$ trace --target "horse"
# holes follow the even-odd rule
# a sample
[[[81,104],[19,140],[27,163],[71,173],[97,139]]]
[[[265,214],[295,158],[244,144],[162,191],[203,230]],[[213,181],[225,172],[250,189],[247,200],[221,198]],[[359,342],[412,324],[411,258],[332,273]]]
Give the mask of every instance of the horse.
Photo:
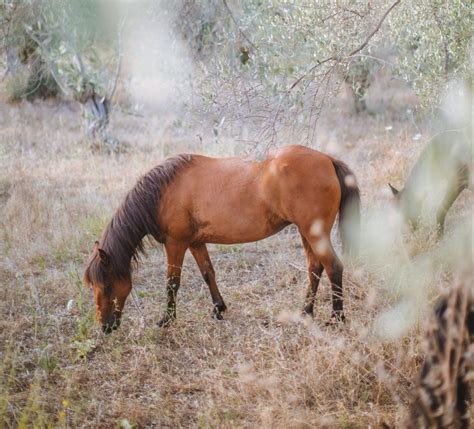
[[[213,266],[206,247],[206,243],[233,244],[258,241],[275,234],[290,224],[295,224],[301,236],[306,257],[309,281],[303,313],[312,316],[320,277],[325,269],[332,286],[332,305],[331,322],[344,321],[342,286],[343,266],[331,243],[330,232],[339,212],[339,228],[345,254],[356,254],[360,219],[360,193],[354,174],[346,164],[318,151],[300,145],[292,145],[271,151],[262,162],[244,158],[213,158],[196,154],[182,154],[169,158],[141,177],[127,195],[96,243],[84,274],[84,283],[94,290],[97,320],[106,334],[119,327],[125,302],[132,288],[132,269],[140,254],[144,252],[144,236],[150,236],[163,245],[167,259],[167,308],[158,326],[168,326],[176,317],[176,298],[179,287],[183,261],[186,251],[190,250],[210,291],[213,304],[212,316],[220,321],[227,307],[219,291]]]
[[[433,138],[423,151],[410,173],[403,189],[399,191],[389,183],[390,188],[404,220],[415,230],[422,224],[435,226],[438,236],[441,237],[444,233],[445,218],[450,208],[463,190],[469,188],[472,153],[472,147],[467,129],[455,129],[441,132]]]

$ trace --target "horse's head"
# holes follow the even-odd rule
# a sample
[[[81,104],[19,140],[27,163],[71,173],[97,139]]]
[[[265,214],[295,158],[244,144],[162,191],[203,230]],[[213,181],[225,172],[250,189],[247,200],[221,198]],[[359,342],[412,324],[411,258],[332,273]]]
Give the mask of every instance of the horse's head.
[[[91,259],[84,273],[84,283],[93,289],[96,306],[96,316],[97,320],[102,326],[103,331],[108,334],[119,327],[120,325],[122,311],[127,297],[131,291],[132,287],[131,277],[130,273],[125,276],[117,276],[111,256],[104,250],[99,247],[99,243],[96,242]]]
[[[419,210],[420,205],[414,202],[413,197],[406,189],[399,190],[397,189],[389,183],[388,185],[393,195],[396,209],[400,212],[404,223],[409,226],[415,231],[419,226],[420,215]]]

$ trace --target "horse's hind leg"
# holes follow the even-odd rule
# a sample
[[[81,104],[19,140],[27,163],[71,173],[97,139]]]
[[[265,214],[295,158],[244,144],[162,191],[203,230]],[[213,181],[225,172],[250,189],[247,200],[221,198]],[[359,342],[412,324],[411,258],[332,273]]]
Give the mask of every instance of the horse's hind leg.
[[[331,283],[332,295],[332,312],[331,319],[335,319],[337,321],[344,321],[345,319],[343,308],[343,292],[342,285],[343,267],[342,263],[335,252],[330,241],[329,233],[320,236],[316,238],[312,237],[308,232],[303,235],[310,245],[313,252],[319,260],[326,271]]]
[[[180,243],[166,243],[165,248],[167,259],[167,306],[165,314],[158,324],[160,326],[168,326],[176,317],[176,296],[180,285],[181,271],[185,253],[187,249],[187,246]]]
[[[221,321],[223,318],[221,313],[226,310],[226,306],[218,289],[215,277],[215,272],[205,244],[190,247],[191,252],[196,261],[204,279],[209,288],[212,300],[214,305],[213,312],[213,317]]]
[[[307,263],[309,283],[306,295],[305,305],[304,308],[303,313],[312,316],[313,314],[315,300],[317,291],[321,276],[323,272],[324,268],[322,264],[316,257],[310,245],[306,239],[302,236],[302,240],[305,252]]]
[[[343,310],[343,290],[342,285],[343,271],[343,267],[342,263],[330,245],[332,255],[323,264],[329,277],[331,282],[332,294],[332,305],[333,309],[332,311],[331,318],[337,321],[345,321],[345,318]]]

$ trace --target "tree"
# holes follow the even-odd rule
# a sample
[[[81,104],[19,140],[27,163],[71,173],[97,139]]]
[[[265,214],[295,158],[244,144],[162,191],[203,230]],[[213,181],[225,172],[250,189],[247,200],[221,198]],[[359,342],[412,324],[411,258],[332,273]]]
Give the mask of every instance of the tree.
[[[472,25],[472,2],[459,0],[446,2],[435,0],[419,2],[404,2],[399,9],[392,17],[388,30],[392,43],[396,46],[398,53],[396,62],[393,66],[394,73],[408,82],[419,96],[423,106],[429,111],[438,105],[450,80],[466,81],[471,75],[471,42],[473,34]]]
[[[26,87],[20,97],[30,99],[60,94],[64,97],[76,100],[83,106],[86,133],[89,137],[98,138],[108,143],[112,142],[107,132],[111,99],[115,90],[120,69],[121,54],[120,45],[121,26],[117,19],[105,23],[101,16],[100,2],[93,0],[86,0],[79,2],[72,0],[33,0],[15,1],[3,4],[0,17],[4,43],[2,47],[7,57],[7,71],[14,75],[18,70],[13,66],[19,62],[29,65],[29,74]]]
[[[36,43],[29,37],[26,31],[25,24],[35,22],[40,9],[37,3],[21,2],[4,2],[0,7],[0,30],[2,34],[0,49],[5,52],[6,64],[5,77],[9,74],[12,78],[10,82],[10,100],[15,101],[24,98],[31,101],[35,98],[44,98],[58,95],[59,88],[48,69],[43,58],[38,52]]]
[[[406,80],[421,98],[425,107],[436,105],[441,87],[454,75],[464,75],[469,72],[468,52],[471,33],[469,3],[461,1],[449,2],[427,1],[417,3],[396,1],[372,2],[326,2],[275,0],[270,1],[252,0],[241,2],[228,0],[198,1],[183,3],[187,12],[179,24],[189,39],[199,42],[197,59],[203,78],[198,86],[209,110],[231,122],[255,123],[258,131],[253,140],[272,142],[283,128],[292,127],[294,133],[303,137],[300,141],[312,142],[315,134],[315,125],[327,101],[336,94],[344,81],[350,83],[354,94],[356,112],[365,110],[365,96],[370,84],[370,72],[380,66],[390,67],[393,75]],[[388,51],[393,62],[379,54]]]

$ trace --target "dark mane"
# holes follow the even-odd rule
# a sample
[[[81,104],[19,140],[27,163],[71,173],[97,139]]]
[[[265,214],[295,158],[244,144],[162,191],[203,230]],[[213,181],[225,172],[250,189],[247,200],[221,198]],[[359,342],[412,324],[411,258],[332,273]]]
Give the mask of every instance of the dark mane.
[[[139,179],[134,187],[129,191],[121,205],[104,231],[99,245],[107,254],[110,259],[109,271],[117,278],[125,278],[130,275],[132,260],[137,260],[139,253],[144,253],[144,247],[143,238],[149,235],[159,242],[162,235],[157,219],[157,211],[163,189],[173,180],[177,172],[192,162],[192,155],[183,154],[167,159],[161,164],[155,167]],[[88,264],[85,273],[85,279],[88,283],[95,282],[105,283],[107,273],[96,252]]]

